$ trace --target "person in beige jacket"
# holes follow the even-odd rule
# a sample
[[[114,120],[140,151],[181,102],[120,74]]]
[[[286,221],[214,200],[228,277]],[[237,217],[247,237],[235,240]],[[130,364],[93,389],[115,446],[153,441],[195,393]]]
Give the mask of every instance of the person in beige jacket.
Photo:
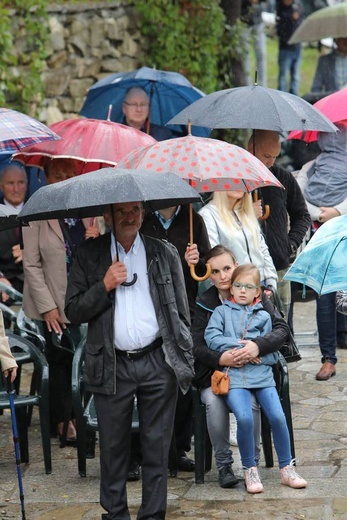
[[[46,356],[49,364],[51,429],[52,435],[62,436],[65,410],[71,405],[71,373],[72,355],[64,350],[57,348],[54,344],[52,338],[52,332],[60,336],[67,327],[75,343],[79,343],[79,326],[71,325],[64,312],[64,304],[69,270],[74,256],[74,249],[83,239],[94,238],[99,235],[99,231],[90,218],[83,222],[75,219],[63,219],[32,222],[29,227],[23,228],[23,239],[24,243],[23,258],[24,274],[23,309],[27,317],[38,321],[46,341]],[[75,166],[73,161],[68,159],[56,159],[51,161],[45,171],[47,185],[65,180],[75,175]],[[74,445],[76,441],[76,432],[72,421],[70,421],[67,436],[67,444]]]
[[[6,338],[4,325],[3,316],[1,309],[0,310],[0,361],[1,369],[5,378],[7,378],[11,373],[11,383],[15,380],[17,372],[17,364],[10,350],[7,338]]]

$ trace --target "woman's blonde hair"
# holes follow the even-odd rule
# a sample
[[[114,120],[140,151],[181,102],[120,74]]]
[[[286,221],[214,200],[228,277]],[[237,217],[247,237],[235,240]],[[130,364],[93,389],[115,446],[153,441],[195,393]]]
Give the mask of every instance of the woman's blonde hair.
[[[259,224],[253,209],[251,194],[245,192],[243,196],[240,200],[237,200],[233,209],[237,211],[237,215],[242,225],[250,230],[256,247],[260,247],[259,238]],[[227,226],[231,234],[236,234],[236,232],[239,228],[237,221],[234,217],[231,210],[229,208],[229,200],[226,191],[215,191],[211,203],[216,207],[223,223]]]

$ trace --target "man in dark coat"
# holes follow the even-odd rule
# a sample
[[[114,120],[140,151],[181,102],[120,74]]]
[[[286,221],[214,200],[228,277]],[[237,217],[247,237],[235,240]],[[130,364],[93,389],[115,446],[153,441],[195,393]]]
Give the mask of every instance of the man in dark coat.
[[[311,224],[311,219],[301,190],[294,176],[280,167],[274,166],[275,161],[280,151],[280,138],[278,132],[263,130],[257,130],[252,135],[248,144],[248,151],[253,154],[266,165],[286,189],[274,187],[261,188],[261,198],[264,205],[268,205],[270,209],[269,217],[265,220],[261,221],[262,227],[269,250],[278,274],[278,291],[288,320],[291,298],[290,282],[282,279],[294,257],[298,248],[302,242]],[[292,327],[291,319],[288,324]]]
[[[126,482],[129,463],[131,423],[135,396],[137,401],[142,452],[142,502],[137,516],[138,520],[163,520],[166,514],[167,498],[167,475],[169,448],[172,436],[178,385],[184,394],[188,389],[194,373],[189,311],[181,263],[176,249],[171,244],[138,234],[145,214],[139,201],[113,205],[105,220],[113,232],[88,241],[79,247],[69,275],[65,313],[72,323],[89,323],[85,351],[84,379],[87,390],[93,392],[98,420],[100,447],[101,480],[100,503],[108,513],[101,516],[108,520],[130,520],[126,492]],[[129,287],[121,284],[132,279],[137,272],[137,282]]]

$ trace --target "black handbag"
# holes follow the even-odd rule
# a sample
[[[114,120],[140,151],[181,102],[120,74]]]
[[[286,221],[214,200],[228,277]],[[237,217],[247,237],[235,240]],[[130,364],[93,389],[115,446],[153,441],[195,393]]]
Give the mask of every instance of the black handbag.
[[[289,335],[287,340],[283,346],[278,350],[282,354],[288,364],[289,363],[299,361],[302,359],[298,347],[296,343],[293,335],[291,331],[289,331]]]
[[[283,346],[278,351],[282,354],[288,364],[294,362],[302,360],[301,355],[292,333],[289,328],[289,334],[287,339]],[[271,292],[272,290],[273,296],[274,304],[282,316],[284,316],[284,314],[281,301],[277,292],[274,288],[271,287]]]

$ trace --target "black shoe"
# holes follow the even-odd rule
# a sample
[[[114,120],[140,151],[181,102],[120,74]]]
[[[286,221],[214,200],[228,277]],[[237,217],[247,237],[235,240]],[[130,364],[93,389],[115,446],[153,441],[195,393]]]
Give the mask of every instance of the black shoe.
[[[231,488],[237,485],[239,481],[238,480],[233,471],[231,465],[226,465],[219,470],[219,479],[218,479],[220,487],[225,488]]]
[[[337,335],[337,347],[343,349],[347,349],[347,332],[346,332],[342,331],[344,332],[338,332]]]
[[[77,445],[77,438],[75,437],[68,438],[64,439],[62,435],[59,434],[59,436],[60,448],[64,448],[66,446],[75,447],[76,449]]]
[[[183,454],[179,454],[177,458],[177,469],[182,471],[189,472],[194,472],[195,470],[195,462],[191,459],[183,452]]]
[[[136,481],[140,480],[140,469],[139,464],[135,461],[131,462],[130,463],[127,476],[127,481]]]

